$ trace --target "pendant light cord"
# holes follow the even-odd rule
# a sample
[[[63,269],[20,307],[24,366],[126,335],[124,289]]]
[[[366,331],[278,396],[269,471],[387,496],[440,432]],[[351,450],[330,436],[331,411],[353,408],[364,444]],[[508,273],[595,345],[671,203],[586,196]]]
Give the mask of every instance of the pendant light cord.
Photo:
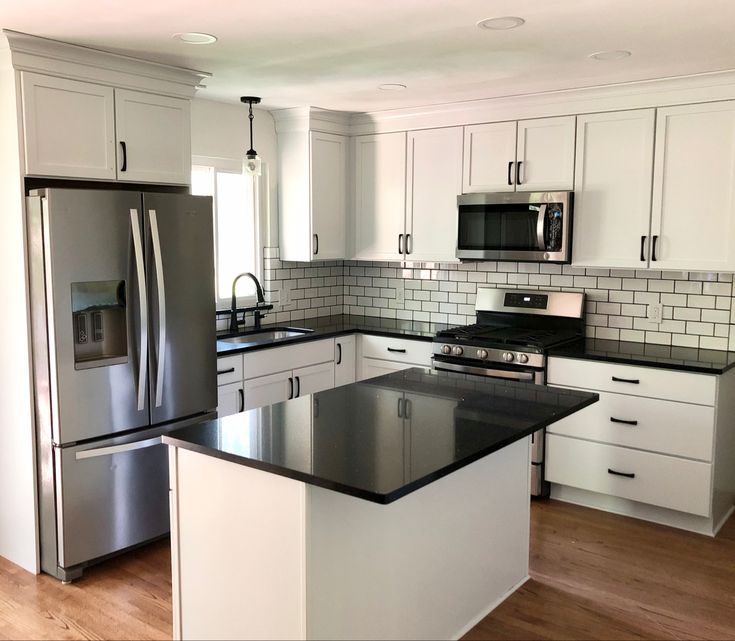
[[[248,119],[249,117],[250,139],[250,151],[257,155],[253,148],[253,120],[254,118],[252,104],[252,100],[249,104],[249,114]]]

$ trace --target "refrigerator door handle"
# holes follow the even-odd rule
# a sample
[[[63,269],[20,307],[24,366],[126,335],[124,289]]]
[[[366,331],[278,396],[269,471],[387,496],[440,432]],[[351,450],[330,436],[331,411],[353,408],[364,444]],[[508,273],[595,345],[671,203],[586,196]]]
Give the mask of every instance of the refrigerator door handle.
[[[166,344],[166,312],[165,291],[160,238],[156,210],[149,208],[148,213],[150,222],[156,278],[158,297],[159,325],[157,359],[157,368],[155,394],[155,406],[159,408],[162,404],[163,387],[165,368]]]
[[[161,437],[159,436],[139,441],[117,445],[98,448],[91,448],[87,450],[76,452],[75,456],[76,460],[81,460],[117,454],[146,448],[161,444]]]
[[[133,208],[130,212],[130,217],[132,232],[136,271],[137,275],[139,295],[140,327],[139,366],[137,397],[137,409],[142,412],[145,408],[145,394],[147,383],[147,363],[148,323],[147,293],[145,275],[142,238],[140,226],[140,219],[138,210]]]

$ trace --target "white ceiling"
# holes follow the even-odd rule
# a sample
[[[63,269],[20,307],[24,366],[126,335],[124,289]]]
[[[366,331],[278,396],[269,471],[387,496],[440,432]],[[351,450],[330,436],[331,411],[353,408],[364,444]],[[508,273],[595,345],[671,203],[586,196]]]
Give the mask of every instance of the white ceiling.
[[[243,94],[263,96],[266,108],[311,105],[327,108],[363,111],[433,104],[730,69],[735,69],[735,0],[264,0],[1,0],[0,27],[212,72],[203,97],[236,101]],[[522,27],[507,31],[479,30],[474,24],[485,17],[515,15],[527,20]],[[187,31],[214,33],[220,40],[212,46],[192,46],[173,40],[172,34]],[[601,62],[588,59],[588,53],[606,49],[629,49],[634,55],[623,60]],[[403,83],[409,87],[400,93],[378,91],[380,83]]]

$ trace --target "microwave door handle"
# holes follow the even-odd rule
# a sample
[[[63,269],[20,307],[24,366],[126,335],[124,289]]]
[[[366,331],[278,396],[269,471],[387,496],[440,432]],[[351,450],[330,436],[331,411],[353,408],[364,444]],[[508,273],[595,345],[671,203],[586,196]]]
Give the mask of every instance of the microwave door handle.
[[[547,208],[547,204],[541,204],[538,214],[536,230],[537,234],[538,249],[542,251],[546,250],[545,236],[544,232],[545,230],[546,212]]]

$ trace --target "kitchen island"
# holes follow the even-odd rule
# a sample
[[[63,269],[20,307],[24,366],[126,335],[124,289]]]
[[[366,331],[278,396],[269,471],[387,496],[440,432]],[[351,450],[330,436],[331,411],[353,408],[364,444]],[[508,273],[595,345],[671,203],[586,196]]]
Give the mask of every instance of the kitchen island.
[[[527,579],[529,538],[529,441],[531,433],[597,401],[597,394],[417,369],[410,369],[171,432],[164,440],[170,447],[174,636],[183,639],[459,638]]]

